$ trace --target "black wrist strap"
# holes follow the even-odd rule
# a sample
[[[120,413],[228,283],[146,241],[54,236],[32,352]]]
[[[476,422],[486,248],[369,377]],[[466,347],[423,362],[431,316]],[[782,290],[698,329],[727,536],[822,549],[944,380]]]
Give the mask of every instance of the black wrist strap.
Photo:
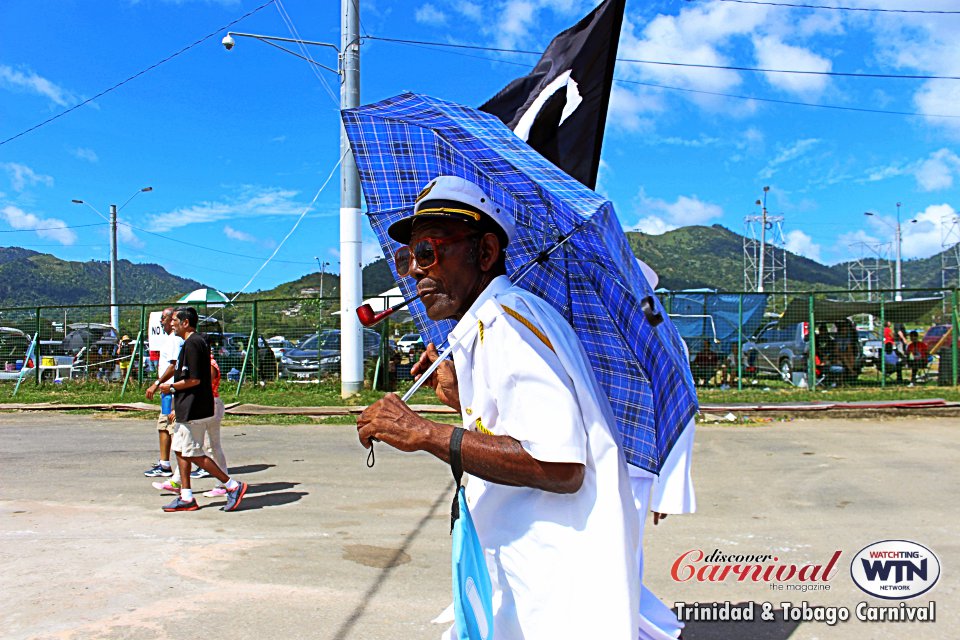
[[[463,472],[461,447],[465,429],[454,426],[449,443],[449,454],[451,469],[455,482],[455,492],[451,508],[451,534],[453,529],[454,524],[459,517],[459,492]]]

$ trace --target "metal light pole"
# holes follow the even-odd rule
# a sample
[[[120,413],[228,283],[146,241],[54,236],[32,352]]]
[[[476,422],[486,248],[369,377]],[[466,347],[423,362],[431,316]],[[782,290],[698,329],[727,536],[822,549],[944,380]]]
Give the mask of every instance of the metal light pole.
[[[360,187],[356,164],[341,121],[340,129],[341,175],[340,208],[340,242],[341,268],[340,272],[341,334],[341,397],[347,397],[359,393],[363,386],[363,361],[361,325],[354,311],[362,302],[362,250],[360,195]],[[359,0],[341,0],[341,45],[339,49],[339,75],[341,84],[340,109],[348,109],[360,106]],[[274,46],[273,41],[326,46],[336,49],[335,45],[324,43],[235,32],[229,32],[221,42],[229,50],[235,46],[234,36],[252,37]],[[307,60],[312,63],[332,71],[329,67]],[[288,53],[302,57],[292,51],[279,47]]]
[[[895,301],[902,301],[902,231],[900,213],[901,202],[896,202],[897,212],[897,220],[894,228],[895,234],[895,250],[896,254],[895,263]],[[893,226],[879,218],[874,212],[867,211],[863,215],[875,217],[889,226]],[[910,223],[916,223],[918,219],[911,219]]]
[[[108,221],[110,228],[110,256],[109,271],[110,289],[109,293],[110,307],[110,325],[119,331],[119,310],[117,296],[118,283],[117,278],[117,264],[118,260],[117,247],[117,213],[140,193],[152,191],[153,188],[148,186],[138,190],[118,208],[115,204],[110,204],[110,214],[108,218],[87,202],[77,199],[72,199],[73,203],[86,205],[101,217]]]
[[[363,383],[363,342],[360,322],[354,310],[362,304],[362,290],[360,186],[356,164],[341,120],[340,148],[342,159],[341,170],[340,250],[341,258],[341,279],[340,286],[341,308],[341,396],[345,398],[361,392]],[[359,0],[341,0],[342,22],[341,54],[342,58],[341,93],[341,109],[356,108],[360,102],[359,11]]]

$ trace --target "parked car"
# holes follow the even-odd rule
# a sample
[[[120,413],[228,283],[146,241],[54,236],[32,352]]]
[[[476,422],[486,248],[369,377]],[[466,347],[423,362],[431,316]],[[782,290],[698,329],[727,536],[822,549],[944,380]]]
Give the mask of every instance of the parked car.
[[[950,348],[950,343],[948,334],[952,333],[952,326],[949,324],[938,324],[932,326],[924,332],[921,341],[927,345],[928,350],[931,355],[935,354],[941,349]]]
[[[787,381],[791,380],[793,371],[806,371],[806,355],[808,351],[807,323],[797,323],[786,326],[782,326],[775,320],[767,324],[760,329],[755,336],[743,344],[743,359],[746,371],[753,374],[775,374]]]
[[[326,330],[304,340],[299,347],[286,353],[280,360],[280,377],[290,379],[310,379],[339,372],[341,356],[340,330]],[[370,329],[363,329],[363,355],[365,361],[375,359],[380,356],[380,334]]]
[[[119,338],[117,329],[108,324],[89,322],[91,323],[72,323],[67,325],[68,329],[63,341],[63,349],[65,354],[75,356],[82,350],[87,354],[103,356],[113,356]]]
[[[862,357],[861,362],[863,367],[870,366],[878,366],[883,349],[883,342],[878,332],[867,329],[858,329],[857,332],[859,341],[861,345]]]
[[[402,336],[396,343],[396,350],[403,355],[412,355],[421,352],[425,350],[425,345],[421,336],[419,333],[410,333]]]
[[[267,344],[275,356],[275,359],[279,361],[285,353],[296,348],[296,346],[293,342],[282,337],[275,337],[267,339]]]
[[[208,340],[213,354],[216,359],[224,380],[231,380],[238,379],[240,373],[243,369],[249,334],[222,332],[220,322],[211,318],[202,318],[199,324],[198,331]],[[272,350],[268,346],[262,336],[257,338],[257,353],[259,376],[260,380],[271,380],[276,378],[278,374],[278,365]],[[252,357],[247,363],[245,379],[252,379],[253,371]]]
[[[0,380],[16,380],[21,374],[20,369],[25,368],[24,376],[32,374],[34,366],[34,359],[32,358],[24,362],[30,339],[24,332],[18,329],[9,327],[0,327]]]
[[[809,349],[809,328],[806,322],[795,323],[784,326],[775,321],[767,324],[752,338],[743,345],[743,357],[746,364],[745,370],[754,374],[774,374],[786,381],[791,381],[794,372],[807,372]],[[821,375],[834,376],[835,380],[855,378],[859,376],[864,365],[862,346],[856,347],[852,358],[844,364],[841,358],[828,363],[835,367],[823,367],[827,349],[821,341],[817,347],[816,374]],[[830,341],[837,341],[837,322],[824,322],[817,325],[827,328]],[[853,324],[848,325],[853,330]]]

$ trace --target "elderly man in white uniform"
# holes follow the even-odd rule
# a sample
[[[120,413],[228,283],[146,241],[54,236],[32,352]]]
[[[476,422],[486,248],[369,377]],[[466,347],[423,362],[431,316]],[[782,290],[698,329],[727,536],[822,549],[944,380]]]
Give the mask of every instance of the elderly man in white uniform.
[[[459,320],[449,339],[456,344],[453,364],[446,362],[429,379],[440,400],[459,411],[463,419],[462,463],[469,480],[465,490],[479,538],[485,550],[494,594],[494,638],[508,640],[527,638],[593,638],[635,640],[637,636],[640,585],[636,569],[638,518],[611,408],[591,369],[583,349],[569,324],[543,300],[511,283],[505,274],[504,250],[514,234],[513,221],[472,182],[444,175],[428,184],[417,199],[413,215],[392,225],[388,231],[395,240],[409,244],[395,255],[398,273],[413,277],[429,318]],[[449,463],[449,441],[455,427],[425,420],[391,394],[370,406],[358,419],[358,436],[367,448],[374,438],[404,451],[426,451]],[[431,343],[413,373],[424,371],[438,354]]]

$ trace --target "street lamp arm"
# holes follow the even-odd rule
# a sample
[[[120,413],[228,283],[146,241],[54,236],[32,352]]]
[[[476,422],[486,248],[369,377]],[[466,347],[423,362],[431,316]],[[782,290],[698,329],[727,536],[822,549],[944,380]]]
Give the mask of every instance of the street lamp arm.
[[[103,214],[92,205],[84,200],[76,199],[72,199],[72,203],[78,204],[82,204],[88,206],[92,210],[99,216],[105,220],[109,222],[109,218]]]
[[[233,36],[245,37],[249,37],[260,41],[301,59],[314,65],[329,71],[337,75],[341,75],[341,70],[330,67],[273,42],[273,41],[294,43],[304,45],[318,46],[331,48],[338,53],[338,62],[340,59],[340,50],[336,45],[329,43],[288,38],[238,32],[228,32],[227,36],[222,40],[225,46],[229,51],[233,46]]]
[[[238,32],[228,32],[227,36],[236,36],[253,38],[264,41],[276,41],[326,47],[334,49],[339,55],[339,48],[335,45],[331,43],[304,40],[288,38]]]
[[[896,225],[892,224],[884,219],[874,212],[867,211],[863,213],[866,216],[870,216],[876,218],[878,221],[892,229],[896,230]]]
[[[117,210],[118,212],[124,208],[131,201],[138,195],[144,192],[148,192],[153,190],[153,188],[148,186],[137,190],[132,196],[125,201],[123,205],[119,206]]]

